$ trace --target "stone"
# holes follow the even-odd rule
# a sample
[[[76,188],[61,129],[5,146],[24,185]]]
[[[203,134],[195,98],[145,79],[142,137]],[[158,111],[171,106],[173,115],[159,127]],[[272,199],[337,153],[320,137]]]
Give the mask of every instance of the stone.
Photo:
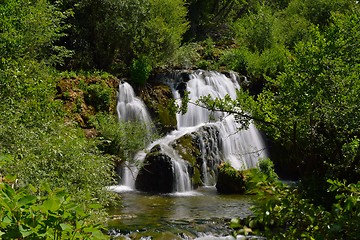
[[[170,157],[160,152],[160,146],[156,145],[147,155],[141,168],[136,179],[135,185],[135,189],[146,192],[159,193],[169,193],[173,191],[173,185],[174,179],[173,172],[172,161]]]

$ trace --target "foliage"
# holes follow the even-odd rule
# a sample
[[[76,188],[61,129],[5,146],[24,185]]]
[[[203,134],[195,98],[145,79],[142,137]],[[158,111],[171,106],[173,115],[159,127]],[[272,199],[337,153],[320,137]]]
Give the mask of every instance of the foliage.
[[[258,96],[259,106],[258,110],[262,109],[262,113],[254,111],[254,116],[260,116],[264,119],[275,124],[278,128],[274,128],[270,125],[264,125],[273,135],[275,139],[282,138],[283,145],[291,149],[306,162],[307,167],[316,171],[321,169],[323,164],[328,167],[328,174],[353,181],[359,177],[358,172],[351,170],[344,173],[333,166],[354,166],[358,164],[357,152],[353,151],[353,159],[347,163],[343,153],[343,146],[351,143],[358,132],[358,121],[359,108],[356,100],[359,93],[358,75],[359,71],[359,59],[355,53],[359,51],[360,47],[356,38],[359,32],[359,15],[334,15],[334,22],[325,33],[321,34],[317,28],[312,29],[313,36],[311,41],[302,42],[297,45],[294,60],[287,65],[283,74],[269,84],[267,90]]]
[[[188,69],[196,65],[196,63],[200,61],[201,57],[201,56],[198,52],[201,48],[200,44],[196,43],[190,43],[192,42],[184,44],[178,48],[175,52],[172,61],[171,59],[172,64],[175,68],[179,68]]]
[[[36,188],[31,185],[24,187],[12,187],[10,184],[12,183],[9,177],[4,177],[0,183],[0,233],[1,239],[95,239],[109,239],[103,232],[103,226],[89,222],[88,215],[81,207],[72,200],[67,192],[63,189],[52,189],[46,184],[42,184],[40,188]],[[98,211],[102,206],[98,204],[92,204],[89,209],[91,211]]]
[[[171,58],[175,51],[180,45],[183,33],[187,30],[186,9],[182,0],[153,0],[149,1],[145,0],[129,0],[123,1],[107,0],[103,1],[93,0],[83,0],[78,3],[68,0],[62,4],[62,8],[66,9],[70,8],[74,9],[74,17],[67,21],[73,25],[68,31],[68,36],[61,39],[63,44],[76,52],[73,59],[68,62],[69,67],[90,69],[95,68],[115,72],[123,71],[126,72],[134,59],[138,59],[144,56],[150,61],[152,67],[156,67],[165,64],[167,60]]]
[[[150,76],[152,69],[151,63],[149,59],[148,58],[143,56],[137,59],[134,59],[131,65],[130,69],[130,73],[131,81],[138,86],[144,86]]]
[[[360,230],[358,225],[360,209],[359,207],[360,197],[360,183],[354,184],[347,184],[344,182],[329,180],[329,191],[336,193],[331,210],[328,210],[320,206],[313,204],[310,200],[305,198],[298,192],[297,188],[278,183],[269,188],[266,194],[259,192],[259,199],[253,210],[255,216],[247,218],[244,222],[232,220],[232,227],[238,231],[242,232],[246,229],[256,235],[262,235],[269,239],[339,239],[343,238],[350,239],[357,239]]]
[[[266,159],[260,159],[258,163],[258,165],[260,172],[266,175],[268,179],[269,182],[273,182],[279,178],[274,170],[274,163],[268,158]]]
[[[2,167],[2,174],[16,174],[21,184],[32,184],[37,187],[42,182],[47,182],[51,188],[65,187],[70,194],[83,205],[87,205],[95,200],[106,204],[110,202],[111,196],[105,192],[104,187],[112,183],[113,176],[112,169],[113,165],[110,161],[109,157],[102,155],[96,147],[94,143],[86,139],[81,129],[75,129],[56,122],[48,122],[43,124],[41,128],[27,128],[22,125],[12,126],[14,125],[2,126],[0,133],[0,145],[3,152],[12,155],[13,159],[5,163]]]
[[[114,91],[103,82],[97,82],[99,83],[91,84],[85,87],[85,91],[84,96],[86,102],[94,106],[95,106],[95,108],[98,112],[102,111],[106,112],[110,110],[112,105],[114,104],[113,97],[114,99],[113,93]]]
[[[118,162],[132,162],[136,153],[147,145],[154,136],[148,130],[146,125],[142,123],[136,122],[118,121],[116,117],[112,115],[102,114],[97,114],[92,121],[94,125],[100,134],[100,144],[99,148],[103,150],[106,153],[116,156]]]
[[[49,63],[62,63],[63,57],[68,57],[72,54],[61,46],[56,45],[53,43],[63,35],[63,30],[69,26],[63,24],[64,19],[68,16],[68,12],[61,12],[53,5],[44,0],[29,1],[13,0],[1,1],[0,10],[1,17],[0,20],[0,56],[4,59],[8,60],[9,58],[16,59],[25,57],[40,60],[44,60]]]

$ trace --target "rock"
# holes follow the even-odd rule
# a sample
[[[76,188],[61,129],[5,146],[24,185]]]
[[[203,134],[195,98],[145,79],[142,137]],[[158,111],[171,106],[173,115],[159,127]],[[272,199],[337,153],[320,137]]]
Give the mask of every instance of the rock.
[[[147,155],[141,168],[136,179],[135,186],[138,190],[147,192],[162,193],[168,193],[172,192],[174,179],[172,165],[172,161],[170,157],[160,152],[160,146],[156,145]]]
[[[171,131],[176,129],[177,125],[176,115],[176,111],[174,109],[174,100],[172,92],[169,86],[165,84],[159,83],[153,83],[153,85],[149,87],[143,88],[140,92],[140,97],[148,108],[151,115],[152,119],[155,119],[156,128],[161,130],[165,134]]]
[[[245,192],[246,188],[246,178],[241,170],[237,170],[233,168],[230,164],[226,163],[222,163],[219,167],[217,183],[216,184],[217,191],[220,193],[229,194],[241,194]]]

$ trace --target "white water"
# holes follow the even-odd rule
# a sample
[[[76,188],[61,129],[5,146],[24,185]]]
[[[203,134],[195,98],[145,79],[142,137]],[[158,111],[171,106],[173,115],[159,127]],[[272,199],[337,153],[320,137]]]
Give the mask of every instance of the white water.
[[[235,120],[234,116],[219,112],[212,112],[202,107],[192,104],[188,104],[188,110],[185,115],[177,114],[178,129],[183,131],[190,127],[202,126],[205,123],[216,126],[219,131],[218,136],[212,136],[213,139],[219,138],[221,142],[220,149],[210,149],[214,153],[220,150],[221,156],[224,160],[229,162],[235,169],[246,169],[256,167],[258,160],[267,156],[265,149],[265,145],[259,132],[251,122],[248,129],[239,131],[240,126]],[[222,74],[215,72],[198,71],[190,75],[190,81],[188,81],[186,90],[190,92],[189,96],[190,102],[194,102],[202,96],[206,96],[210,95],[213,98],[223,98],[228,94],[232,99],[236,99],[236,90],[240,88],[235,75],[233,75],[229,78]],[[207,184],[211,185],[215,184],[213,178],[210,182],[211,175],[205,174],[203,181]],[[203,162],[203,171],[207,168],[206,156],[202,156]],[[174,98],[179,99],[180,95],[177,91],[173,90]],[[203,144],[205,148],[212,147]],[[204,154],[206,149],[202,149],[202,154]],[[217,148],[216,144],[211,146]]]
[[[179,154],[170,146],[172,142],[185,134],[198,131],[202,127],[207,126],[213,126],[217,130],[217,134],[213,131],[210,132],[210,138],[205,139],[200,137],[201,152],[203,175],[203,182],[207,185],[215,185],[215,178],[208,171],[209,159],[216,159],[230,162],[232,166],[238,169],[245,169],[255,167],[259,159],[266,157],[265,145],[258,130],[251,123],[247,130],[237,131],[241,126],[236,123],[233,115],[228,115],[219,112],[213,113],[204,108],[197,106],[193,104],[189,104],[187,113],[183,115],[179,114],[177,116],[178,129],[172,132],[163,138],[156,141],[148,146],[147,150],[139,152],[136,158],[139,161],[143,161],[147,152],[154,146],[159,144],[163,152],[172,158],[175,178],[174,189],[175,192],[186,192],[192,190],[191,182],[188,171],[188,162],[183,160]],[[230,78],[222,74],[214,72],[196,71],[190,75],[186,90],[190,92],[189,97],[191,102],[195,102],[200,96],[205,96],[210,95],[214,98],[224,98],[227,94],[234,99],[236,98],[236,90],[240,87],[234,75]],[[119,119],[130,120],[140,120],[146,122],[150,122],[149,116],[144,105],[140,99],[136,98],[134,92],[129,84],[125,83],[119,86],[119,99],[117,108]],[[137,171],[135,168],[130,171],[125,170],[123,177],[123,184],[134,189],[135,178]],[[180,99],[180,94],[173,88],[173,94],[176,99]]]
[[[135,93],[131,85],[126,82],[119,83],[119,89],[117,97],[117,112],[119,121],[138,121],[144,123],[150,133],[151,127],[152,122],[150,116],[145,105],[142,100],[136,97]],[[121,183],[123,187],[116,188],[117,192],[122,190],[127,191],[135,188],[135,184],[134,179],[136,177],[138,170],[136,166],[130,165],[125,165],[127,166],[122,166]]]
[[[137,121],[144,122],[148,127],[151,120],[145,105],[144,104],[141,99],[137,98],[131,85],[125,82],[120,84],[119,85],[118,98],[117,107],[117,111],[119,120],[130,121]]]

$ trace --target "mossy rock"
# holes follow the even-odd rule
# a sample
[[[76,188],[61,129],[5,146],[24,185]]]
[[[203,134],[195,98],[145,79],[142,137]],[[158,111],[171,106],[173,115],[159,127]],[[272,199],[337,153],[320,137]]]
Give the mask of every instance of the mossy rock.
[[[223,163],[219,165],[218,172],[218,177],[216,185],[217,190],[219,193],[228,194],[242,194],[245,192],[246,188],[246,176],[243,171],[234,169],[229,163]]]
[[[161,83],[154,83],[151,85],[149,85],[141,89],[139,93],[140,97],[148,108],[153,120],[155,118],[155,124],[157,128],[161,130],[164,134],[176,129],[177,125],[176,115],[176,111],[174,103],[173,93],[168,85]]]
[[[172,145],[175,150],[176,150],[183,160],[188,161],[191,167],[190,171],[191,175],[190,177],[191,177],[193,185],[195,188],[199,186],[203,185],[203,181],[201,179],[201,168],[202,160],[199,159],[201,155],[201,150],[200,150],[196,140],[197,138],[197,134],[195,133],[189,133],[191,134],[186,134],[175,141]]]

